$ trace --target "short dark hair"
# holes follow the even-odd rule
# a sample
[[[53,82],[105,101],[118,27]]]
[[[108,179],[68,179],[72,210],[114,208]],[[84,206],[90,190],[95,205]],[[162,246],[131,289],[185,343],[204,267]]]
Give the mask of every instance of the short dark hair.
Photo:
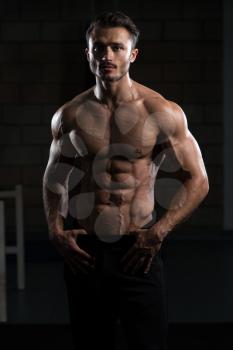
[[[87,30],[86,31],[86,38],[87,44],[89,43],[89,39],[91,34],[95,28],[102,27],[108,28],[109,27],[123,27],[127,29],[131,35],[134,49],[136,45],[139,37],[140,32],[136,25],[135,24],[131,19],[131,18],[121,12],[117,11],[115,12],[105,12],[98,14],[90,24]]]

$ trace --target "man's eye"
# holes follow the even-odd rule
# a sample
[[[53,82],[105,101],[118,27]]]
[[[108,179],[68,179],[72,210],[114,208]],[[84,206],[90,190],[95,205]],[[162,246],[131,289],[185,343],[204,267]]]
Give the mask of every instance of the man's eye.
[[[103,46],[96,46],[93,48],[94,52],[99,52],[103,51],[104,47],[103,49]]]
[[[122,49],[122,47],[120,46],[114,46],[113,49],[113,51],[118,51]]]

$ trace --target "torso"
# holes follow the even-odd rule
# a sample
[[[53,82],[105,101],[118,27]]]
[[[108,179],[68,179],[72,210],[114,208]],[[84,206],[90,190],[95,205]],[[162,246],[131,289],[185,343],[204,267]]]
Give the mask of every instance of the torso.
[[[157,140],[159,133],[159,128],[154,114],[149,112],[144,102],[143,90],[138,99],[120,104],[111,112],[106,106],[102,105],[95,99],[87,97],[82,104],[73,101],[72,107],[75,113],[70,133],[70,139],[77,152],[77,166],[83,173],[82,177],[72,194],[70,201],[70,213],[87,232],[94,232],[100,237],[122,235],[141,227],[151,220],[154,207],[154,186],[159,165],[154,162],[155,156],[158,151]],[[71,175],[75,183],[76,170]],[[158,99],[162,98],[158,93]]]

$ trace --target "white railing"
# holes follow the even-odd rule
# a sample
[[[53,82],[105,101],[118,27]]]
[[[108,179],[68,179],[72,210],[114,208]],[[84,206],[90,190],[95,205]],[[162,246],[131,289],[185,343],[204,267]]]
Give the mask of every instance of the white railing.
[[[0,199],[13,198],[15,201],[15,209],[16,231],[16,245],[7,246],[5,242],[5,217],[4,204],[1,200],[0,213],[0,321],[6,321],[6,281],[6,254],[16,254],[17,260],[17,286],[19,290],[23,290],[25,287],[25,268],[24,245],[24,233],[23,210],[23,202],[22,185],[16,185],[14,190],[0,191]]]

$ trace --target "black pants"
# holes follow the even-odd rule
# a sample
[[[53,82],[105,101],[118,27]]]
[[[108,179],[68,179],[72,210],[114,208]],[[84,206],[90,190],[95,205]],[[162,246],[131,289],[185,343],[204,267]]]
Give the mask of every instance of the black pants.
[[[131,236],[124,236],[119,240],[113,243],[103,242],[95,236],[79,236],[78,245],[97,258],[95,271],[87,274],[79,272],[75,275],[71,272],[68,266],[64,265],[64,273],[67,291],[72,332],[76,350],[92,350],[98,348],[105,350],[110,350],[115,349],[115,333],[117,321],[119,320],[127,342],[129,350],[162,350],[166,349],[167,328],[167,312],[162,260],[158,253],[153,260],[150,271],[146,275],[142,272],[133,275],[123,272],[120,263],[121,259],[134,242],[135,237]]]

